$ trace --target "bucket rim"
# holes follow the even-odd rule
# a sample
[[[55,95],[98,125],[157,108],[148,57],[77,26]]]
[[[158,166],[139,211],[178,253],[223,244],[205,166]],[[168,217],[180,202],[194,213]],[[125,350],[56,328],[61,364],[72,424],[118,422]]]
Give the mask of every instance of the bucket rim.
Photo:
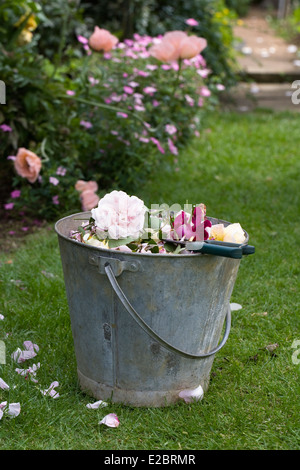
[[[168,258],[173,257],[178,259],[178,254],[168,253],[146,253],[126,252],[119,250],[112,249],[99,247],[80,242],[65,235],[59,230],[59,224],[63,223],[66,219],[74,219],[75,216],[81,216],[85,215],[88,219],[80,219],[83,220],[88,220],[91,216],[91,212],[89,211],[75,213],[64,217],[56,221],[54,228],[58,236],[69,242],[78,246],[81,246],[91,250],[98,250],[105,253],[109,253],[118,255],[121,254],[125,256],[152,257],[160,257],[158,258],[166,257]],[[222,223],[228,225],[232,223],[221,219],[208,216],[207,219],[216,223]],[[187,257],[200,257],[204,255],[201,253],[183,253],[185,254],[180,254],[180,258]],[[248,244],[249,240],[249,236],[247,232],[243,229],[245,236],[245,241],[241,244],[237,246],[244,246]],[[228,243],[228,246],[236,246],[236,244],[232,243]]]

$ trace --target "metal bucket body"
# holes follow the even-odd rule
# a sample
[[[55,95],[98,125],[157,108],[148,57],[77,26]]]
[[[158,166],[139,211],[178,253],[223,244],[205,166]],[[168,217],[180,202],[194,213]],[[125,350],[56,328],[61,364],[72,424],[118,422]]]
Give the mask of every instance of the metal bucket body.
[[[201,254],[174,255],[130,253],[93,247],[70,239],[68,234],[80,225],[79,218],[89,218],[89,213],[80,213],[62,219],[56,224],[72,328],[80,387],[95,398],[137,406],[162,406],[176,402],[182,390],[197,388],[200,384],[205,392],[208,388],[210,373],[215,354],[204,356],[218,345],[239,266],[241,260]],[[133,309],[137,311],[143,322],[167,342],[179,349],[187,352],[187,357],[169,349],[148,334],[131,316],[112,288],[112,281],[107,274],[108,266],[121,292],[125,293]],[[196,356],[203,353],[203,358],[189,358],[189,354]]]

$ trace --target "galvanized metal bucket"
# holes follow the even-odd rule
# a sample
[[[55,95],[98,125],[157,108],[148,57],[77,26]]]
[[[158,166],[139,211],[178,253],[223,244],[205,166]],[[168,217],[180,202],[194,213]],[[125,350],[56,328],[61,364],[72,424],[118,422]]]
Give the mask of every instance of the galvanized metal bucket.
[[[227,341],[231,324],[230,299],[238,271],[240,260],[220,256],[197,254],[142,254],[103,249],[80,243],[69,238],[70,230],[76,230],[80,223],[78,219],[89,219],[90,212],[73,215],[59,220],[54,227],[58,236],[76,357],[79,383],[82,389],[97,399],[106,399],[134,406],[154,407],[167,405],[178,401],[181,390],[194,389],[201,385],[205,392],[208,387],[214,357]],[[223,340],[219,341],[225,321]],[[217,223],[229,223],[211,218]]]

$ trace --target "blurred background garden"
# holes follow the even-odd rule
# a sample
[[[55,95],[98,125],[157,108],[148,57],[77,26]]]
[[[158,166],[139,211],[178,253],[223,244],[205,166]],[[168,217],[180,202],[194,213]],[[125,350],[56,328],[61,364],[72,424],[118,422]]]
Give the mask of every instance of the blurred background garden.
[[[193,0],[176,2],[149,0],[116,0],[112,2],[85,2],[77,0],[32,1],[2,0],[0,6],[0,75],[5,101],[0,110],[0,166],[1,214],[4,219],[19,219],[28,216],[32,221],[53,220],[59,215],[65,215],[80,209],[90,209],[101,196],[111,189],[122,189],[132,194],[140,189],[153,169],[161,168],[171,172],[176,171],[177,163],[189,142],[204,130],[207,113],[219,108],[220,98],[238,82],[237,56],[239,52],[239,39],[234,34],[234,26],[239,25],[251,6],[262,2],[223,0]],[[154,56],[151,51],[166,33],[173,30],[182,31],[189,36],[205,38],[206,45],[176,61]],[[296,40],[299,35],[299,2],[283,2],[289,4],[289,22],[283,30]],[[93,48],[89,40],[97,27],[109,31],[115,41],[107,47]],[[263,2],[272,10],[276,2]],[[89,182],[83,195],[83,182]]]
[[[202,130],[205,113],[217,104],[220,92],[235,83],[233,24],[238,20],[239,13],[245,13],[248,1],[239,2],[220,0],[207,1],[203,0],[172,2],[168,1],[140,0],[104,2],[10,0],[1,2],[0,8],[1,30],[1,80],[5,84],[6,100],[0,111],[1,139],[0,143],[1,214],[13,219],[20,213],[36,219],[48,220],[81,208],[80,200],[74,184],[79,180],[96,181],[98,188],[96,193],[100,196],[112,188],[119,188],[132,193],[141,185],[151,170],[161,164],[174,168],[174,162],[191,138]],[[196,56],[182,61],[180,73],[176,68],[179,64],[159,61],[149,54],[149,48],[167,32],[174,30],[180,30],[206,39],[208,46]],[[42,162],[34,182],[16,172],[13,164],[19,148],[24,148],[34,153]],[[119,40],[113,48],[93,50],[88,42],[96,26],[107,30]]]
[[[7,365],[0,368],[0,377],[10,386],[10,390],[1,390],[1,401],[20,402],[22,411],[16,419],[1,421],[0,445],[9,449],[299,449],[298,358],[293,362],[292,355],[299,343],[299,266],[300,214],[299,193],[300,103],[290,101],[293,90],[300,101],[300,94],[290,85],[300,77],[300,1],[218,0],[121,0],[91,2],[76,0],[0,0],[0,184],[1,270],[0,339],[6,343]],[[223,352],[217,356],[208,393],[201,402],[193,405],[179,404],[168,410],[140,410],[110,404],[110,409],[120,417],[120,427],[111,433],[99,429],[100,410],[96,411],[98,418],[82,407],[92,400],[78,390],[72,337],[54,222],[63,216],[93,208],[102,196],[114,188],[142,198],[147,203],[206,203],[208,215],[240,223],[249,234],[257,253],[243,259],[232,300],[242,307],[233,314],[232,332]],[[285,104],[278,112],[276,99],[261,101],[253,107],[259,86],[240,64],[254,55],[236,32],[241,30],[253,8],[260,9],[273,33],[284,41],[285,53],[279,57],[279,71],[274,79],[286,84]],[[54,379],[60,383],[60,399],[47,402],[37,386],[17,376],[10,355],[25,340],[31,340],[40,347],[38,358],[42,365],[38,373],[39,383],[46,388]],[[190,38],[181,56],[171,56],[169,46],[162,51],[158,48],[167,32],[180,31],[183,39]],[[284,76],[283,62],[286,58],[293,63],[294,74]],[[268,49],[260,49],[261,59],[267,61],[275,51],[272,43]],[[245,104],[238,94],[245,84],[250,91]]]

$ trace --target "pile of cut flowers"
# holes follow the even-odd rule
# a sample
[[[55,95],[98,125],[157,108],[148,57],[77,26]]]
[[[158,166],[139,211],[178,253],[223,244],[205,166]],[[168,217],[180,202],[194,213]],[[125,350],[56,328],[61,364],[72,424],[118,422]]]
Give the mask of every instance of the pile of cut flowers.
[[[188,241],[198,241],[202,242],[212,240],[237,244],[243,244],[245,240],[245,233],[240,224],[236,223],[227,225],[222,223],[214,223],[206,216],[206,207],[203,203],[199,204],[185,204],[183,211],[178,204],[172,206],[164,205],[153,205],[148,209],[142,200],[135,196],[130,196],[123,191],[114,190],[100,199],[97,206],[91,210],[91,216],[85,219],[81,218],[87,213],[82,213],[78,220],[82,221],[76,230],[71,230],[70,238],[82,243],[97,247],[128,252],[148,254],[152,253],[163,254],[174,254],[187,253],[183,244]]]

